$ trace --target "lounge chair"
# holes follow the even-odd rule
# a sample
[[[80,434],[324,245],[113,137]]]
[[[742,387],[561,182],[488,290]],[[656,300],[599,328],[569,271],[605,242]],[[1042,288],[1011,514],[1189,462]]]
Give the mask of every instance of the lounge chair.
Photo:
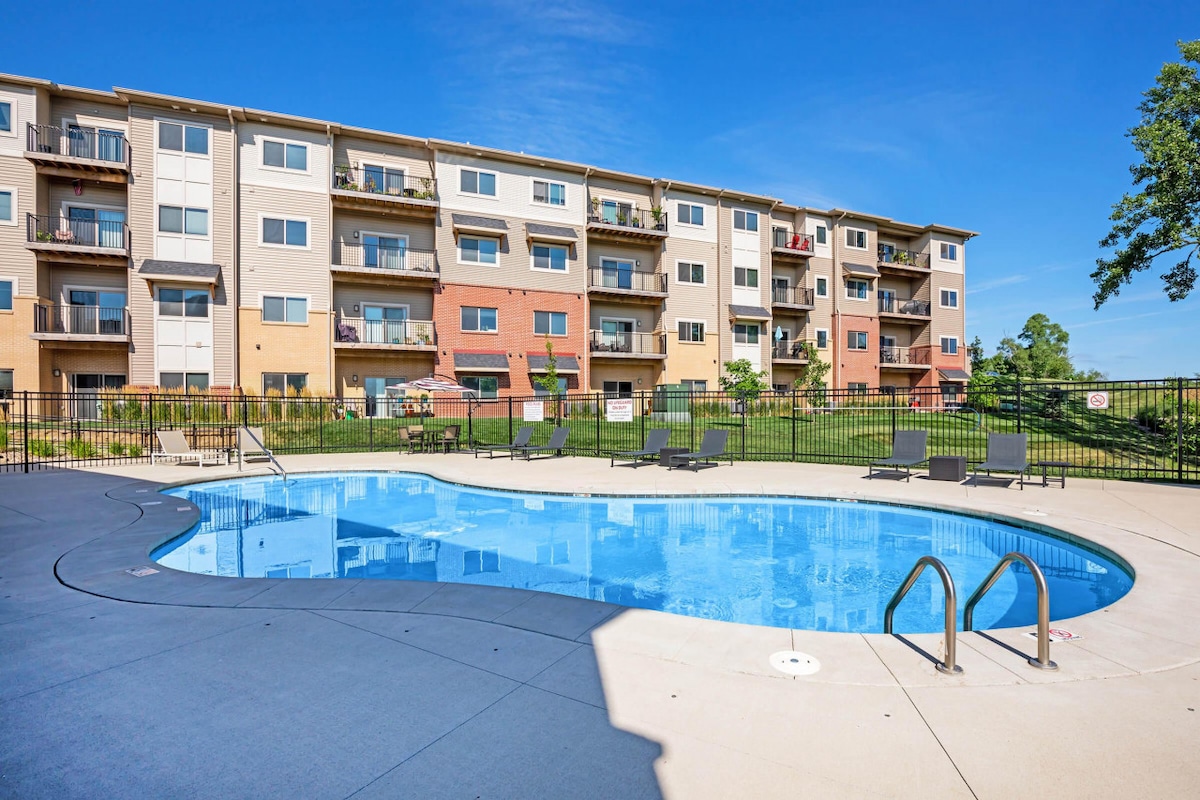
[[[672,469],[677,466],[685,466],[690,462],[695,462],[694,471],[698,471],[700,464],[717,466],[716,459],[724,455],[729,431],[721,429],[710,429],[705,431],[700,448],[694,452],[673,455],[669,457],[668,469]],[[732,454],[728,458],[732,466]]]
[[[893,442],[892,455],[888,458],[872,462],[869,466],[868,478],[871,479],[877,468],[886,468],[879,471],[894,471],[898,473],[900,467],[904,468],[906,483],[910,480],[912,467],[917,466],[927,461],[926,449],[927,447],[928,431],[921,430],[895,431]]]
[[[560,456],[569,436],[570,429],[565,427],[555,427],[547,443],[539,446],[529,445],[513,448],[510,452],[510,459],[519,454],[524,455],[525,459],[529,460],[532,454],[537,453],[553,452]]]
[[[461,425],[449,425],[442,431],[442,438],[436,441],[435,445],[443,448],[447,454],[452,447],[456,451],[460,449],[460,439]]]
[[[152,464],[156,463],[161,459],[174,459],[180,464],[193,461],[199,466],[204,467],[206,462],[216,464],[228,463],[227,456],[217,451],[207,451],[193,450],[188,444],[183,431],[179,430],[155,431],[162,451],[151,453]]]
[[[615,466],[615,459],[620,458],[631,461],[634,468],[638,467],[641,463],[650,461],[654,457],[658,457],[662,449],[668,445],[671,429],[652,429],[647,436],[642,450],[618,452],[612,455],[610,459],[610,467]]]
[[[241,461],[270,461],[273,456],[272,451],[266,448],[263,427],[243,427],[238,429],[237,436],[237,447]]]
[[[533,426],[523,426],[518,431],[511,444],[488,445],[478,445],[475,450],[476,459],[481,451],[489,453],[489,458],[493,458],[497,452],[510,452],[517,448],[527,446],[532,437],[534,429]]]
[[[398,430],[399,441],[400,447],[406,449],[410,454],[419,450],[423,450],[424,446],[423,429],[419,431],[414,431],[407,427],[400,427]]]
[[[987,453],[987,460],[975,467],[972,473],[972,483],[978,486],[978,471],[985,471],[989,477],[993,471],[1000,472],[1018,473],[1020,488],[1023,492],[1024,476],[1029,466],[1027,455],[1028,434],[993,434],[988,434]]]

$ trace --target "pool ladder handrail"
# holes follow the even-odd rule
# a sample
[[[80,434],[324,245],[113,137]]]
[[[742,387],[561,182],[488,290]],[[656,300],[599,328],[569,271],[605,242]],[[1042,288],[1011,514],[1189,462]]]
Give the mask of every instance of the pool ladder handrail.
[[[267,449],[265,443],[259,440],[250,429],[248,426],[243,426],[241,430],[247,437],[261,448],[271,464],[277,468],[285,483],[288,477],[286,471],[271,451]],[[239,447],[238,454],[238,466],[239,472],[243,470],[243,454]]]
[[[1055,670],[1059,667],[1050,658],[1049,619],[1049,603],[1048,586],[1043,572],[1032,558],[1020,552],[1011,552],[1002,557],[985,579],[968,599],[964,608],[963,623],[964,632],[973,630],[973,613],[976,605],[998,580],[1008,567],[1013,563],[1019,561],[1027,568],[1033,577],[1037,591],[1037,638],[1038,646],[1036,658],[1027,659],[1030,665],[1040,669]]]
[[[884,634],[893,634],[893,616],[896,608],[913,586],[926,567],[932,567],[941,579],[945,596],[945,652],[943,661],[937,663],[934,668],[945,674],[962,674],[962,668],[956,664],[957,606],[955,585],[949,571],[942,561],[933,556],[924,556],[919,558],[911,571],[886,606],[884,620]]]

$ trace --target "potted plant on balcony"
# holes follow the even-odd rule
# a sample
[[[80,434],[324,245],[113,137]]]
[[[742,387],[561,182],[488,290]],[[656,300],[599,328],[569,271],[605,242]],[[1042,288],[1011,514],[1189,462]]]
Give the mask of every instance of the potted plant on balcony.
[[[420,190],[415,193],[414,197],[417,199],[430,200],[434,199],[433,182],[432,178],[419,178]]]
[[[624,212],[618,211],[616,216],[617,224],[623,226],[627,224],[627,218]]]
[[[655,205],[650,210],[655,223],[655,230],[661,230],[664,216],[664,210],[661,206]]]
[[[910,264],[910,257],[907,251],[900,250],[898,251],[894,251],[892,255],[892,261],[897,264]]]

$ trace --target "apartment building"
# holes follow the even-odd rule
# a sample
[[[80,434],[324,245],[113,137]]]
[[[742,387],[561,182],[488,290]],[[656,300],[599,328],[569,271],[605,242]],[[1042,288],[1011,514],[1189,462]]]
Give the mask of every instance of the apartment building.
[[[967,229],[910,224],[848,210],[807,208],[765,196],[608,170],[583,164],[126,89],[100,91],[0,75],[0,390],[93,392],[128,385],[261,393],[293,389],[378,400],[398,381],[434,374],[453,378],[489,397],[538,394],[552,344],[560,390],[627,393],[668,383],[716,390],[724,362],[745,357],[780,389],[791,387],[806,369],[806,341],[831,365],[831,387],[938,387],[955,394],[966,379],[963,310]]]

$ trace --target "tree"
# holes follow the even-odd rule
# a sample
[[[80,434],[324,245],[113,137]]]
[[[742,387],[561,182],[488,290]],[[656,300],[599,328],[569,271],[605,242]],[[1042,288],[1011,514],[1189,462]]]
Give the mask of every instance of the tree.
[[[984,371],[986,366],[985,362],[987,360],[983,354],[983,344],[981,339],[977,334],[969,345],[971,369],[973,373]]]
[[[1122,286],[1131,282],[1136,273],[1148,269],[1158,257],[1172,254],[1183,257],[1161,276],[1168,297],[1175,302],[1189,295],[1198,276],[1191,261],[1200,251],[1200,81],[1195,64],[1200,64],[1200,40],[1177,43],[1184,63],[1165,63],[1157,78],[1155,86],[1146,91],[1139,107],[1142,122],[1127,132],[1143,161],[1130,167],[1136,194],[1125,194],[1112,211],[1113,228],[1100,243],[1101,248],[1118,248],[1111,259],[1097,258],[1097,268],[1091,275],[1098,288],[1093,297],[1096,309],[1119,292]]]
[[[765,380],[766,372],[755,370],[749,359],[744,358],[725,362],[723,366],[726,374],[719,377],[719,382],[723,390],[741,400],[754,399],[770,388]]]
[[[554,353],[553,343],[547,334],[545,341],[545,347],[547,354],[547,360],[544,373],[533,378],[533,383],[555,398],[553,418],[555,421],[561,416],[560,411],[561,401],[559,379],[557,371],[557,358]]]
[[[1074,366],[1068,349],[1069,335],[1059,324],[1051,322],[1045,314],[1038,313],[1031,316],[1026,322],[1020,334],[1016,338],[1008,337],[1001,340],[996,355],[979,361],[978,365],[973,364],[975,373],[982,375],[988,372],[995,372],[1004,377],[1028,380],[1095,380],[1103,378],[1103,374],[1095,370],[1081,371]]]
[[[802,374],[795,382],[795,387],[803,392],[812,406],[824,406],[826,401],[826,392],[825,377],[831,369],[831,364],[823,361],[816,346],[813,342],[805,342],[801,345],[807,361]]]

